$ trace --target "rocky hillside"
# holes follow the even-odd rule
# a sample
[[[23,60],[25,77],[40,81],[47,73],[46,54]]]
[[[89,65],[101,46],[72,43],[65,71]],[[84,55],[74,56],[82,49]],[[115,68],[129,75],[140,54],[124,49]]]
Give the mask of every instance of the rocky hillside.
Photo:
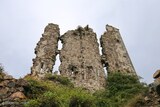
[[[7,75],[1,72],[0,73],[0,107],[23,107],[24,103],[24,101],[25,103],[27,98],[24,93],[26,86],[27,88],[28,82],[23,79],[16,79],[12,78],[12,76]]]
[[[160,84],[159,77],[160,79],[160,71],[158,70],[154,75],[155,80],[154,83],[150,84],[149,86],[143,83],[140,83],[136,76],[126,75],[120,73],[116,73],[108,75],[106,82],[107,83],[105,89],[97,91],[93,93],[90,93],[90,91],[84,88],[78,87],[74,87],[73,83],[66,77],[64,77],[60,75],[46,74],[45,77],[40,79],[30,75],[25,76],[25,78],[18,79],[14,79],[13,77],[3,73],[3,69],[0,69],[0,107],[159,107],[160,105],[160,92],[159,88]]]
[[[135,100],[136,101],[133,105],[133,107],[160,107],[160,70],[158,70],[153,74],[153,78],[155,79],[153,83],[152,83],[147,86],[148,88],[148,90],[144,93],[142,93],[138,96],[137,97]]]
[[[47,74],[44,78],[40,80],[33,77],[29,75],[27,76],[23,79],[15,79],[3,73],[1,73],[1,78],[0,87],[1,85],[0,94],[0,100],[1,98],[0,106],[5,107],[126,107],[140,107],[142,106],[139,106],[140,102],[136,102],[138,101],[142,101],[143,100],[137,99],[137,96],[144,93],[147,89],[143,84],[139,83],[139,82],[136,77],[125,75],[118,73],[108,76],[107,80],[107,87],[103,90],[96,91],[95,93],[91,93],[87,90],[83,88],[80,87],[76,88],[67,77],[63,77],[59,75],[55,75]],[[147,107],[148,106],[143,106],[143,107]],[[144,100],[146,101],[146,97]]]

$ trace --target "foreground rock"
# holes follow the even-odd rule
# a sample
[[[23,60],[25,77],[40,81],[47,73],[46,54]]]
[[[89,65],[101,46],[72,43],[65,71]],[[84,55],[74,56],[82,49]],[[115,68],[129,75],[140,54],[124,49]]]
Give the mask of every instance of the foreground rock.
[[[159,96],[160,94],[160,70],[157,70],[153,75],[154,80],[155,78],[153,85],[154,83],[154,88],[158,94]]]
[[[153,75],[154,80],[155,79],[160,77],[160,70],[157,70]]]
[[[0,74],[1,75],[0,88],[0,107],[23,107],[23,106],[25,102],[26,96],[24,94],[25,87],[29,84],[24,80],[22,79],[15,79],[10,76],[3,73]]]
[[[152,83],[149,87],[149,91],[148,92],[144,94],[142,98],[138,100],[135,106],[136,107],[159,107],[160,103],[160,97],[154,88],[154,86]]]
[[[149,85],[149,91],[146,93],[145,94],[143,98],[144,99],[141,99],[137,102],[136,107],[159,107],[160,105],[160,70],[158,70],[153,74],[153,78],[155,79],[153,83]]]

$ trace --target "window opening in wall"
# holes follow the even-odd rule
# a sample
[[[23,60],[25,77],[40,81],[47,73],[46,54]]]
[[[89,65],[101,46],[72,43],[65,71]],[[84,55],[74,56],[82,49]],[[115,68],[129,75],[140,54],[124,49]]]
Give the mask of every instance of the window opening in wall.
[[[40,72],[43,72],[44,63],[42,62],[41,63],[41,67],[40,65],[41,69],[40,67]]]
[[[103,67],[106,78],[108,75],[106,67]]]
[[[60,63],[59,53],[56,57],[55,65],[54,66],[52,72],[53,73],[60,75],[59,67],[61,62]],[[60,39],[58,42],[58,50],[61,50],[62,46]]]

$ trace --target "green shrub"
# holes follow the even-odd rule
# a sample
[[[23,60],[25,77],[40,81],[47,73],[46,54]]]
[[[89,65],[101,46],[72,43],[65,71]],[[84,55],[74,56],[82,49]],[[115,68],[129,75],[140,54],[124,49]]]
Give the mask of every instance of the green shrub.
[[[136,96],[140,94],[146,90],[146,87],[138,81],[138,78],[133,76],[121,74],[120,73],[116,73],[114,74],[110,74],[106,80],[107,81],[107,85],[105,89],[106,90],[100,90],[92,94],[81,88],[76,88],[70,87],[71,82],[68,78],[56,75],[46,75],[46,79],[41,81],[32,79],[33,78],[28,79],[29,85],[29,86],[26,91],[25,87],[25,91],[29,99],[27,103],[26,102],[25,107],[124,107],[128,102],[132,100],[133,103],[137,101],[133,100]]]
[[[74,88],[67,85],[64,85],[58,84],[52,81],[46,79],[45,81],[35,80],[31,78],[28,78],[27,80],[29,83],[29,87],[25,88],[25,93],[29,99],[25,106],[28,107],[33,104],[35,103],[36,106],[43,107],[69,107],[69,106],[73,107],[72,104],[75,100],[79,103],[77,105],[80,107],[90,107],[90,105],[95,105],[94,104],[94,96],[81,88]],[[91,106],[93,107],[95,106]]]
[[[106,81],[107,81],[107,86],[105,91],[103,92],[97,92],[94,94],[97,98],[98,99],[97,102],[97,107],[123,107],[126,103],[127,105],[128,101],[133,98],[140,93],[145,92],[146,88],[145,86],[144,88],[144,85],[140,83],[137,77],[132,75],[127,75],[119,73],[116,73],[108,75],[108,77]]]
[[[70,102],[69,107],[95,107],[95,97],[92,95],[88,93],[80,92],[82,93],[77,92],[77,93],[74,94],[76,95],[73,94],[70,100]]]
[[[24,87],[25,92],[24,90],[25,95],[29,98],[36,98],[40,95],[46,91],[46,87],[42,84],[36,80],[32,79],[28,79],[30,80],[27,80],[29,84],[28,86]]]
[[[36,99],[30,100],[25,104],[25,107],[61,107],[60,104],[60,102],[57,95],[52,92],[46,91],[48,92],[46,92],[40,96]]]
[[[40,102],[39,101],[35,99],[32,99],[28,101],[24,106],[25,107],[40,107]]]
[[[61,101],[59,100],[58,95],[52,92],[48,91],[47,93],[46,91],[40,99],[41,103],[40,107],[61,107],[60,104],[61,106]]]
[[[50,80],[61,83],[63,85],[65,85],[73,87],[73,85],[70,80],[66,77],[64,77],[60,75],[58,75],[46,74],[45,78],[49,80]]]

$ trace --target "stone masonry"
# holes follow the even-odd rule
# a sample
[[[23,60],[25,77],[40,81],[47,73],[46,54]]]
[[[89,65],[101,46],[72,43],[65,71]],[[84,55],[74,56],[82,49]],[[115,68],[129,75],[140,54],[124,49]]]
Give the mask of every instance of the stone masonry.
[[[99,44],[98,44],[96,35],[91,28],[88,27],[88,24],[85,28],[79,27],[75,30],[71,30],[65,33],[60,39],[62,42],[63,46],[61,51],[60,52],[60,58],[61,64],[59,69],[61,75],[69,77],[74,83],[78,88],[80,86],[85,88],[91,91],[102,89],[103,89],[105,82],[105,76],[101,61],[101,58],[99,52]]]
[[[53,67],[55,64],[56,59],[56,55],[59,54],[61,63],[59,67],[60,76],[61,75],[67,77],[71,80],[76,87],[82,87],[89,90],[93,92],[96,90],[103,89],[105,85],[105,81],[106,77],[104,70],[104,67],[106,67],[108,73],[121,72],[133,75],[136,75],[136,73],[130,59],[118,29],[108,25],[106,25],[106,29],[107,31],[102,35],[100,40],[102,48],[102,55],[100,55],[99,50],[99,46],[96,35],[93,31],[88,25],[84,28],[79,26],[76,30],[71,30],[67,31],[64,35],[60,36],[60,33],[58,25],[50,23],[46,27],[42,36],[35,49],[36,58],[34,59],[33,60],[33,65],[31,68],[31,76],[44,77],[45,72],[46,73],[52,73]],[[62,43],[62,49],[58,51],[58,43],[59,39]]]
[[[26,102],[27,96],[26,98],[25,92],[27,89],[27,88],[29,85],[27,81],[23,79],[15,79],[11,76],[4,73],[5,72],[0,72],[0,107],[25,107],[23,106]]]
[[[154,80],[155,79],[153,84],[154,84],[155,87],[154,87],[156,91],[159,95],[160,97],[160,70],[157,70],[153,75]],[[159,98],[159,100],[160,100],[160,99]]]
[[[43,32],[42,36],[35,49],[36,58],[34,59],[33,60],[33,66],[31,68],[31,75],[34,76],[43,77],[45,73],[52,73],[53,67],[55,64],[56,57],[58,50],[58,39],[60,35],[59,26],[55,24],[50,23],[45,27],[44,34]]]
[[[106,29],[107,31],[101,36],[100,40],[102,48],[102,62],[103,64],[106,68],[108,73],[121,72],[133,75],[136,75],[136,73],[129,56],[126,48],[124,44],[118,29],[108,25],[106,25]]]

